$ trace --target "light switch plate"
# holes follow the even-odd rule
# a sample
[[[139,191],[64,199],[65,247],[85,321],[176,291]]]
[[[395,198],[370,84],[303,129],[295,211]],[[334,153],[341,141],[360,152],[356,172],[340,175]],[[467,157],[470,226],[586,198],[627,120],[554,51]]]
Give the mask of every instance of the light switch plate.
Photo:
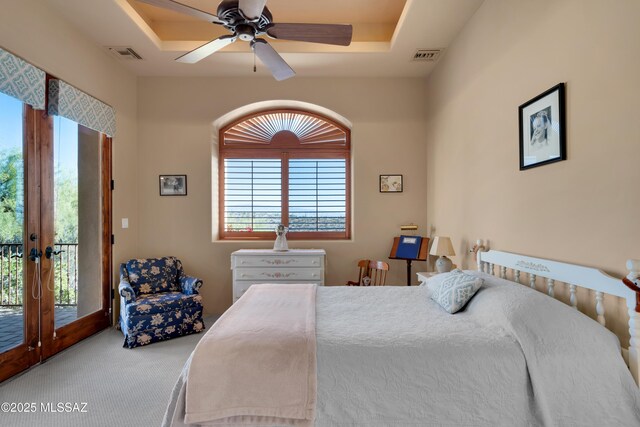
[[[127,229],[129,225],[129,223],[128,218],[122,218],[121,223],[122,221],[122,227],[123,229]]]

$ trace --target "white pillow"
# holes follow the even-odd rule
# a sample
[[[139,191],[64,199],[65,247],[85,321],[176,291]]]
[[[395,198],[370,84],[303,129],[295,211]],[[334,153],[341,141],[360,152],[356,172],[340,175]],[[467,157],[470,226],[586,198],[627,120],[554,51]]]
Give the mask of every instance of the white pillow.
[[[440,305],[444,309],[451,314],[453,314],[462,309],[481,287],[484,282],[482,278],[466,274],[460,270],[456,269],[447,274],[442,274],[433,277],[444,276],[438,283],[432,283],[435,285],[430,297]],[[432,284],[429,280],[426,286],[431,288]]]
[[[424,282],[418,285],[422,287],[426,287],[428,291],[427,294],[429,298],[448,276],[451,273],[443,273],[439,274],[436,274],[427,278]]]

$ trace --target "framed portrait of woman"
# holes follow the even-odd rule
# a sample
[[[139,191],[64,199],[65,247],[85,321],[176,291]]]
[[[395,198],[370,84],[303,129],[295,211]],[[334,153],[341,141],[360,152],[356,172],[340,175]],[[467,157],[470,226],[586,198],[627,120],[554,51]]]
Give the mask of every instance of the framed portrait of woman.
[[[520,144],[519,148],[520,158],[520,170],[523,170],[559,161],[566,159],[565,102],[564,83],[561,83],[519,106],[519,116]]]

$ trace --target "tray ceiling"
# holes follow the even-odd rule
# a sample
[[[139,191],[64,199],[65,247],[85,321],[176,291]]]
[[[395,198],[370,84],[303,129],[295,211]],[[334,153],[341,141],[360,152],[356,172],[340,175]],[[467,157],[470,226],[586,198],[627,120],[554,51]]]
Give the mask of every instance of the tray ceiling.
[[[268,40],[296,71],[298,77],[354,76],[367,77],[404,76],[427,76],[437,63],[411,61],[416,49],[425,48],[446,49],[483,0],[269,0],[267,4],[277,22],[322,23],[351,23],[355,29],[352,45],[347,47],[288,41]],[[140,61],[122,61],[123,65],[142,76],[270,76],[258,61],[258,72],[253,72],[254,56],[246,42],[237,42],[196,64],[175,63],[174,58],[225,33],[225,28],[132,0],[104,0],[99,2],[82,0],[45,0],[48,4],[99,46],[123,46],[132,48],[144,59]],[[185,4],[215,13],[219,2],[215,0],[180,0]]]

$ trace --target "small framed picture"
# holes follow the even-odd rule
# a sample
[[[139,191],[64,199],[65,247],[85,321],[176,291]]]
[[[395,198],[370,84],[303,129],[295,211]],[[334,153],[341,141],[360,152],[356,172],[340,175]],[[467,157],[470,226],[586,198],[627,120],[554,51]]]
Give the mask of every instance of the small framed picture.
[[[382,193],[398,193],[403,192],[403,175],[380,175],[379,184],[379,191]]]
[[[520,158],[520,170],[523,170],[559,161],[566,159],[566,143],[565,136],[566,132],[565,119],[565,90],[564,83],[561,83],[519,106],[519,116],[520,144],[519,148]]]
[[[160,196],[187,196],[187,175],[160,175],[159,180]]]

